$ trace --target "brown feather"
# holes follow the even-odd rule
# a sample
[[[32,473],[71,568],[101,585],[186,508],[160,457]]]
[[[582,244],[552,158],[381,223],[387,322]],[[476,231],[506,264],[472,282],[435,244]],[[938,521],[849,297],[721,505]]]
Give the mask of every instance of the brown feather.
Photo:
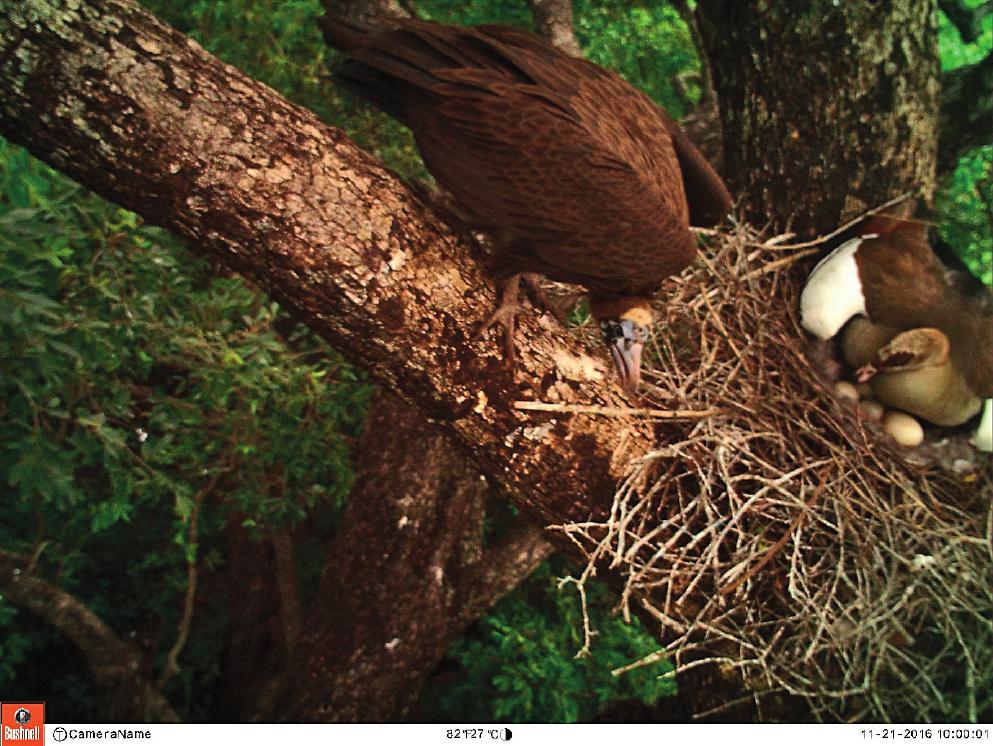
[[[731,199],[719,178],[668,115],[616,74],[565,54],[531,33],[499,25],[462,28],[419,21],[403,21],[397,29],[377,30],[331,17],[324,22],[330,39],[351,56],[338,75],[345,85],[411,127],[428,168],[479,229],[493,233],[497,247],[497,273],[539,272],[555,280],[578,283],[601,294],[638,295],[653,293],[664,278],[684,268],[695,257],[695,240],[689,229],[690,218],[716,222],[728,212]]]
[[[887,218],[889,222],[878,221],[873,227],[884,232],[877,238],[865,239],[855,256],[866,300],[866,313],[873,323],[899,331],[925,327],[936,327],[948,337],[953,362],[976,394],[983,397],[993,397],[993,318],[988,290],[977,294],[965,293],[948,282],[946,270],[928,244],[924,224]]]

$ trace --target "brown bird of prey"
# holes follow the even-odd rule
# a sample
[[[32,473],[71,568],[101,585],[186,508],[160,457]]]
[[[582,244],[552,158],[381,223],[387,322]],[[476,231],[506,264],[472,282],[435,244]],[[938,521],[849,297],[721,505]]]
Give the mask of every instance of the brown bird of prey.
[[[697,246],[689,225],[714,225],[728,213],[732,199],[718,176],[667,113],[613,72],[565,54],[534,34],[515,28],[491,25],[466,28],[407,19],[385,28],[331,16],[323,24],[326,39],[349,56],[336,75],[342,85],[411,128],[427,168],[452,197],[472,227],[491,235],[494,244],[492,272],[502,285],[501,306],[491,320],[505,323],[509,357],[513,357],[513,318],[521,279],[533,292],[536,274],[587,288],[591,309],[628,389],[638,386],[641,354],[653,317],[649,300],[664,279],[693,261]]]

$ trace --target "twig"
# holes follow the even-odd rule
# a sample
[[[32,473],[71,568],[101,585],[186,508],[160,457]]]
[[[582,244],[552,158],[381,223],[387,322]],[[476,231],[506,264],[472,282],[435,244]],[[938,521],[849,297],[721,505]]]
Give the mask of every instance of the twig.
[[[743,246],[754,248],[762,248],[786,251],[792,251],[820,246],[830,241],[864,220],[908,199],[911,195],[908,191],[878,206],[868,210],[827,234],[818,237],[809,241],[797,243],[782,243],[784,234],[763,242],[757,241],[744,241]],[[718,237],[723,235],[722,231],[714,229],[691,227],[691,232],[702,236]]]
[[[560,590],[565,584],[570,583],[575,585],[580,595],[581,611],[583,622],[584,642],[582,648],[574,655],[574,659],[581,659],[589,656],[591,647],[592,639],[596,632],[591,626],[588,608],[585,584],[585,577],[581,577],[577,579],[570,576],[559,579],[557,586]]]
[[[197,562],[195,554],[187,559],[187,585],[182,614],[177,630],[177,638],[167,654],[165,665],[156,685],[161,690],[170,678],[179,671],[178,658],[185,646],[190,630],[194,608],[198,576]],[[204,500],[215,488],[220,479],[229,470],[220,468],[209,481],[195,496],[189,519],[187,542],[189,546],[195,546],[198,538],[198,524],[200,509]]]
[[[878,206],[868,210],[829,233],[806,242],[791,244],[779,244],[776,248],[780,250],[795,250],[823,245],[866,219],[902,202],[911,197],[910,193],[906,192]]]
[[[593,405],[574,405],[529,401],[515,401],[514,406],[516,410],[562,413],[588,414],[612,417],[651,417],[668,420],[685,419],[702,419],[723,413],[723,409],[715,408],[703,410],[668,410],[648,408],[634,408],[608,407]]]
[[[822,472],[819,483],[812,496],[804,505],[783,535],[762,557],[754,566],[729,585],[718,590],[719,595],[727,595],[731,593],[747,580],[756,574],[771,561],[774,557],[785,545],[806,515],[808,510],[817,502],[826,487],[827,467]]]
[[[798,261],[808,256],[818,253],[818,249],[814,248],[801,250],[780,259],[765,264],[751,271],[744,276],[744,279],[748,280],[777,271]]]

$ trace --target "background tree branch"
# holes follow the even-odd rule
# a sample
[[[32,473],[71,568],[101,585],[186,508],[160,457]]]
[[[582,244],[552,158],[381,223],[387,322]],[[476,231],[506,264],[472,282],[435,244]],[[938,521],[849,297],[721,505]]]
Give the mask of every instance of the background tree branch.
[[[993,118],[993,103],[989,92],[993,89],[993,54],[988,54],[985,58],[976,64],[958,68],[944,73],[941,79],[942,86],[937,167],[939,174],[946,174],[955,169],[960,157],[971,149],[991,143],[991,122]]]
[[[577,57],[582,57],[583,53],[574,32],[572,0],[527,0],[533,14],[535,31],[544,36],[552,43],[570,55]]]
[[[975,42],[980,33],[980,25],[982,18],[990,12],[989,4],[984,4],[972,9],[960,0],[937,0],[937,5],[960,34],[964,42],[969,43]]]
[[[493,498],[491,487],[441,430],[430,431],[422,416],[388,390],[381,390],[372,403],[366,429],[356,449],[357,482],[350,497],[342,523],[326,557],[319,592],[307,614],[308,621],[287,672],[283,704],[260,716],[265,719],[277,714],[295,721],[380,722],[404,718],[416,701],[421,680],[435,668],[453,640],[493,604],[528,575],[552,552],[538,527],[513,528],[492,547],[484,547],[483,524],[486,503]]]
[[[342,15],[357,20],[366,21],[409,17],[413,15],[411,11],[412,3],[395,0],[322,0],[322,4],[327,12]]]
[[[85,657],[97,685],[105,691],[104,710],[110,720],[126,722],[179,722],[178,717],[161,692],[144,673],[140,651],[122,640],[91,610],[77,598],[32,573],[26,560],[0,549],[0,592],[13,603],[49,623],[71,640]]]

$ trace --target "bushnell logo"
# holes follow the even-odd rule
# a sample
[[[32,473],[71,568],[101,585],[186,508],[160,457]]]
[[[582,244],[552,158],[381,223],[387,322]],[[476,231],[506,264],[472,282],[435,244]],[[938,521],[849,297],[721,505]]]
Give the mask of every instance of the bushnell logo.
[[[0,746],[42,746],[44,739],[44,703],[37,702],[0,703]]]

